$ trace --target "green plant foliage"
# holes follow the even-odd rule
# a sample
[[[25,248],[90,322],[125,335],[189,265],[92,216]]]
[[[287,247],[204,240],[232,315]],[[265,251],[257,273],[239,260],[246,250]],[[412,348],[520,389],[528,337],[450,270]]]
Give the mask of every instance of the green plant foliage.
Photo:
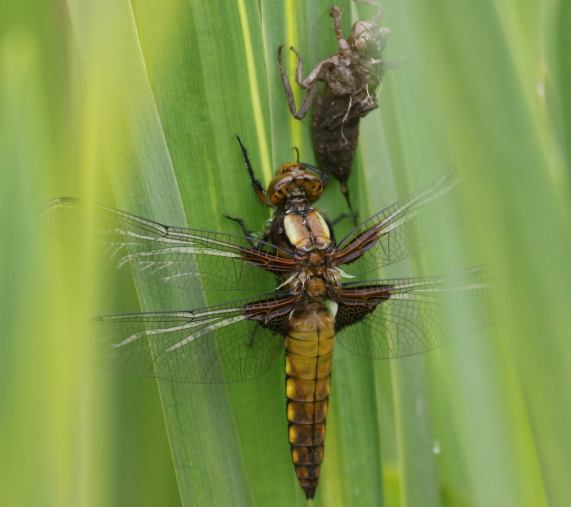
[[[287,440],[283,364],[279,362],[260,379],[224,386],[184,385],[94,372],[89,366],[89,316],[93,313],[192,308],[228,301],[229,295],[171,290],[109,276],[93,256],[89,239],[94,217],[84,214],[85,234],[74,248],[56,252],[33,225],[41,202],[59,195],[75,195],[168,223],[218,231],[239,232],[223,215],[241,216],[253,230],[261,231],[270,214],[253,195],[234,135],[241,135],[258,176],[266,185],[279,164],[295,159],[291,146],[298,146],[303,161],[314,162],[309,136],[310,122],[291,119],[275,63],[279,45],[295,46],[304,57],[306,72],[336,49],[329,0],[96,0],[69,0],[65,3],[33,1],[28,6],[0,6],[0,330],[0,449],[0,497],[3,505],[80,505],[289,506],[307,504],[293,472]],[[412,507],[566,506],[571,498],[571,445],[566,433],[571,424],[571,312],[569,143],[571,127],[570,7],[564,2],[385,0],[383,24],[392,29],[386,56],[394,62],[380,93],[380,108],[364,120],[350,189],[361,219],[452,169],[462,180],[456,211],[434,233],[436,248],[381,275],[438,274],[482,263],[490,268],[494,324],[472,335],[461,331],[471,326],[466,316],[458,315],[460,340],[424,356],[377,363],[336,348],[325,458],[315,506],[378,505]],[[352,20],[374,16],[374,6],[342,0],[344,31],[349,34]],[[335,181],[318,206],[334,218],[346,209]],[[295,60],[289,56],[286,63],[291,76]],[[341,223],[337,234],[341,237],[350,225]]]

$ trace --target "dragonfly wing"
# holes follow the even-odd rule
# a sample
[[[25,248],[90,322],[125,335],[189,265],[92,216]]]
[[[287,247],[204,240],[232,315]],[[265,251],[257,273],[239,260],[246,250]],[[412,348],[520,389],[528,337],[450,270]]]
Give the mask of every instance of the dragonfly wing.
[[[273,278],[263,271],[282,273],[293,269],[294,263],[284,251],[277,255],[278,248],[260,241],[255,247],[243,236],[224,234],[202,230],[168,226],[112,208],[96,206],[95,229],[97,242],[102,245],[105,255],[120,269],[130,269],[135,276],[157,283],[188,289],[233,290],[259,290],[265,280],[268,291],[272,288]],[[46,204],[42,213],[42,217],[47,226],[59,236],[72,242],[81,232],[82,202],[74,199],[60,198]]]
[[[338,309],[336,317],[337,340],[346,349],[361,356],[379,359],[388,359],[421,354],[454,339],[459,319],[473,330],[482,327],[492,321],[488,301],[489,285],[481,268],[473,268],[450,276],[385,280],[363,285],[351,285],[339,291]]]
[[[442,197],[448,193],[457,185],[458,181],[450,175],[446,174],[430,186],[388,207],[371,217],[354,229],[338,243],[335,261],[339,264],[346,264],[348,273],[361,276],[377,271],[382,267],[390,265],[410,257],[413,251],[419,250],[426,238],[426,223],[429,212],[438,208],[437,204],[442,202]]]
[[[267,299],[255,301],[249,300],[192,311],[125,314],[97,317],[95,321],[97,344],[97,363],[106,369],[180,382],[199,383],[215,383],[247,380],[260,376],[268,370],[283,348],[283,334],[287,329],[287,319],[295,300],[289,296],[279,297],[274,296]]]

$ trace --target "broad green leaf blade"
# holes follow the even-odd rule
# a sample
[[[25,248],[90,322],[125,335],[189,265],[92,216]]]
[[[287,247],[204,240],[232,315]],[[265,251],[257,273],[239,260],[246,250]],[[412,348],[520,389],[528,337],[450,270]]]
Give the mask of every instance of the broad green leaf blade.
[[[558,307],[557,298],[565,299],[562,280],[568,279],[568,269],[556,253],[546,251],[548,229],[558,239],[568,228],[568,221],[556,210],[561,188],[554,189],[547,199],[549,175],[560,174],[561,154],[554,143],[546,116],[536,114],[541,97],[534,96],[535,88],[527,76],[535,65],[538,52],[530,50],[529,41],[538,39],[526,32],[525,43],[513,34],[525,32],[526,21],[506,5],[459,5],[440,1],[428,7],[421,3],[387,5],[387,18],[393,13],[393,40],[407,57],[401,68],[393,73],[389,92],[396,109],[386,125],[391,149],[399,148],[407,155],[398,157],[397,174],[406,173],[411,181],[418,181],[450,165],[463,177],[463,199],[459,202],[465,226],[465,238],[442,235],[440,259],[425,259],[426,265],[438,270],[484,261],[494,266],[497,302],[502,323],[472,340],[431,355],[431,369],[437,408],[448,393],[448,411],[435,409],[433,429],[443,481],[443,499],[450,504],[473,501],[476,505],[544,505],[548,497],[564,499],[560,481],[544,481],[538,470],[550,462],[553,477],[557,470],[565,467],[558,452],[542,452],[556,447],[546,444],[544,430],[568,418],[566,414],[541,415],[542,423],[536,427],[538,415],[534,415],[539,397],[525,405],[520,393],[530,391],[529,372],[553,360],[560,382],[567,382],[568,368],[555,356],[569,357],[556,326],[567,319],[562,314],[552,320],[538,319],[547,298],[551,309]],[[542,399],[543,406],[567,406],[551,387],[543,386],[550,395]],[[568,241],[557,239],[557,252],[569,251]],[[516,292],[520,310],[511,306]],[[523,279],[529,290],[519,292]],[[550,290],[531,289],[536,283]],[[549,268],[541,258],[550,257]],[[554,272],[559,272],[562,278],[555,281]],[[525,317],[519,312],[528,304]],[[537,342],[537,332],[546,339]]]
[[[87,31],[85,25],[92,13],[79,4],[69,3],[77,33],[80,50],[89,63],[86,68],[93,72],[92,78],[107,76],[101,84],[122,121],[112,132],[112,136],[121,136],[116,144],[113,137],[107,138],[106,155],[110,157],[111,179],[119,207],[172,224],[182,224],[186,221],[162,119],[159,113],[136,30],[135,18],[129,6],[122,2],[100,2],[97,7],[96,17],[114,21],[100,27],[106,34]],[[216,389],[195,388],[171,383],[159,383],[160,390],[182,502],[186,505],[219,504],[248,504],[251,500],[227,393],[224,388]],[[199,297],[169,292],[138,285],[139,295],[143,309],[190,308],[205,304]],[[106,46],[97,43],[104,38],[110,41],[113,57]],[[225,487],[220,487],[218,476],[222,473],[226,476]],[[120,73],[114,63],[123,66]],[[204,165],[205,173],[208,176],[208,166]],[[113,79],[121,74],[121,80]]]

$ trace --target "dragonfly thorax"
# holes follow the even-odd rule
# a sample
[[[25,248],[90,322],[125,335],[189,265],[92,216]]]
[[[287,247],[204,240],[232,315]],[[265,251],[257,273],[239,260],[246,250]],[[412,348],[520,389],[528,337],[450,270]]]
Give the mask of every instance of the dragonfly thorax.
[[[308,296],[311,298],[321,298],[326,297],[333,288],[340,286],[340,272],[334,268],[324,268],[317,273],[310,269],[306,268],[290,277],[287,281],[288,288],[291,292]]]
[[[292,292],[299,294],[304,294],[312,298],[321,298],[326,296],[341,286],[342,271],[330,262],[330,256],[334,250],[329,248],[324,250],[320,250],[314,249],[299,257],[299,261],[300,269],[286,280],[285,283]]]
[[[300,253],[305,254],[314,251],[324,250],[331,245],[331,233],[328,225],[320,213],[310,208],[295,212],[291,212],[285,216],[283,222],[285,235],[292,246]]]

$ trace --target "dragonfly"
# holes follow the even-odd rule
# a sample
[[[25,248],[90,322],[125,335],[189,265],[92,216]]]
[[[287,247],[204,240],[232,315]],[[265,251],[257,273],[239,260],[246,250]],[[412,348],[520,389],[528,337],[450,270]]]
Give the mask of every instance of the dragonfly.
[[[128,269],[139,279],[190,290],[237,292],[249,291],[250,296],[232,302],[198,309],[107,315],[95,317],[97,358],[106,368],[178,382],[215,383],[244,381],[264,375],[279,358],[285,356],[285,392],[290,450],[296,476],[308,500],[314,497],[322,466],[335,343],[360,356],[378,359],[390,359],[423,353],[443,344],[453,336],[452,318],[457,304],[462,300],[478,316],[489,287],[479,267],[444,276],[377,279],[371,274],[412,256],[416,238],[422,236],[423,215],[456,185],[453,178],[446,177],[369,217],[338,241],[329,222],[314,206],[326,186],[326,177],[317,169],[300,161],[281,165],[263,196],[243,145],[242,150],[257,196],[274,209],[273,218],[263,237],[170,226],[114,208],[97,206],[96,240],[117,269]],[[82,202],[71,198],[58,198],[44,205],[43,219],[65,230],[79,216]],[[260,273],[274,290],[260,292]]]
[[[312,109],[311,135],[313,147],[318,166],[339,180],[341,192],[344,196],[351,214],[355,217],[350,198],[347,183],[350,175],[358,141],[360,119],[379,107],[377,95],[377,91],[390,64],[381,57],[391,30],[379,25],[383,10],[380,8],[372,21],[360,20],[354,23],[350,34],[346,39],[342,33],[342,12],[335,4],[329,11],[334,23],[334,29],[338,48],[337,53],[319,62],[307,76],[303,78],[303,59],[294,47],[289,48],[297,57],[296,82],[306,93],[302,103],[297,110],[291,85],[283,65],[283,45],[278,49],[278,65],[290,112],[294,118],[301,120]]]

